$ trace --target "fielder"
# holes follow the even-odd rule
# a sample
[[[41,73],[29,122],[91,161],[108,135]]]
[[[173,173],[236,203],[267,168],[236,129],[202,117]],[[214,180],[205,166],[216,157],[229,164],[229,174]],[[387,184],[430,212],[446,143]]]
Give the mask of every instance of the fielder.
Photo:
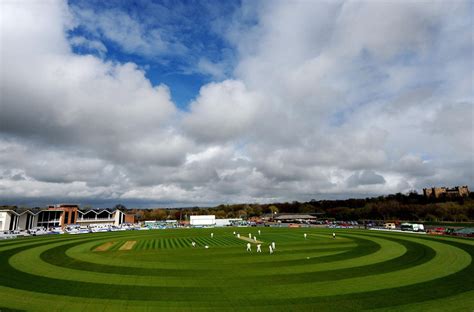
[[[273,242],[272,241],[271,246],[274,251],[276,249],[275,246],[275,242]]]
[[[273,254],[273,250],[272,245],[269,245],[269,253],[272,254]]]
[[[253,238],[256,243],[257,239],[255,235]]]
[[[211,233],[210,235],[212,239],[214,235],[214,234],[215,233]]]
[[[308,234],[304,233],[304,239],[307,239],[307,235]]]
[[[257,252],[261,252],[259,253],[263,252],[261,250],[261,244],[257,244]]]
[[[251,244],[249,243],[247,243],[247,252],[251,252]]]
[[[258,235],[261,235],[261,231],[259,229],[258,231]]]
[[[333,239],[336,239],[336,234],[337,233],[333,232]]]
[[[196,245],[196,244],[193,240],[192,242],[192,247],[195,247]]]

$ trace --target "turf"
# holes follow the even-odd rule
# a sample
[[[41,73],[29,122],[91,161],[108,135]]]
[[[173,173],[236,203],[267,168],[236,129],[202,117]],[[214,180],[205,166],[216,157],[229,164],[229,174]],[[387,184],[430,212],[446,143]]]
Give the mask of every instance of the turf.
[[[158,310],[273,311],[348,311],[370,310],[391,311],[474,311],[474,240],[358,230],[337,230],[337,239],[332,239],[332,230],[310,229],[261,228],[262,235],[257,235],[257,228],[223,228],[219,229],[187,229],[101,233],[71,236],[65,235],[31,238],[0,242],[0,310],[61,311],[154,311]],[[246,252],[246,242],[233,236],[232,231],[239,231],[242,236],[255,235],[262,244],[263,253]],[[270,256],[267,246],[273,241],[277,243],[275,253]],[[122,247],[136,241],[128,251]],[[194,249],[190,244],[194,241],[198,244]],[[307,240],[303,238],[303,232],[308,234]]]

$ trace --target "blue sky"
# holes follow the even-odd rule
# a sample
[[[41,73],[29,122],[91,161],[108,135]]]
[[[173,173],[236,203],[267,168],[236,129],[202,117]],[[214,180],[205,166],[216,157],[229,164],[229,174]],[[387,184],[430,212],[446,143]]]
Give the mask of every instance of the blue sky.
[[[196,97],[201,86],[215,80],[222,80],[232,74],[232,69],[235,52],[232,46],[223,36],[224,29],[222,25],[223,21],[232,20],[235,10],[240,6],[240,1],[69,1],[69,5],[77,19],[77,26],[68,32],[69,37],[81,37],[102,42],[108,51],[102,53],[93,48],[79,45],[73,46],[74,52],[80,54],[94,54],[106,60],[123,63],[128,62],[134,62],[146,72],[146,76],[154,85],[165,84],[170,87],[173,100],[181,109],[186,109],[190,101]],[[101,19],[110,12],[116,16],[127,16],[140,27],[140,34],[144,36],[154,31],[159,31],[165,44],[171,44],[168,48],[162,50],[146,52],[136,49],[126,49],[117,38],[111,38],[100,25],[91,25],[91,19]],[[217,77],[197,66],[203,59],[212,64],[223,63],[222,73]],[[84,19],[80,12],[90,11],[91,15]],[[116,23],[121,23],[119,18]],[[154,44],[151,39],[149,44]]]
[[[0,87],[0,203],[24,203],[29,205],[67,201],[105,206],[120,203],[130,206],[206,206],[224,203],[303,201],[312,199],[362,197],[417,190],[421,192],[423,187],[466,185],[474,189],[474,151],[473,2],[464,0],[442,1],[312,1],[302,0],[248,1],[53,1],[6,1],[2,6]]]

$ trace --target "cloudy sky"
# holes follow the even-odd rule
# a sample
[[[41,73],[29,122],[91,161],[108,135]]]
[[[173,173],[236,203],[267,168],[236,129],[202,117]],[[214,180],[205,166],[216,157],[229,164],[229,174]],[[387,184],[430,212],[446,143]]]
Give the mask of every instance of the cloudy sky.
[[[266,202],[355,197],[419,190],[428,186],[474,185],[474,68],[473,35],[474,5],[472,1],[181,1],[96,1],[2,0],[1,4],[0,83],[0,204],[40,205],[45,203],[70,202],[103,206],[122,203],[128,206],[154,206],[207,205],[242,202]]]

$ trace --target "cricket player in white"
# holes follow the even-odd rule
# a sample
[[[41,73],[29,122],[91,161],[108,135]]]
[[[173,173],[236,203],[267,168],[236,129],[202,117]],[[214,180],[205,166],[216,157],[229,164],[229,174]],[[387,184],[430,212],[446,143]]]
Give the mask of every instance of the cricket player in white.
[[[270,254],[273,254],[273,250],[272,245],[269,245],[269,250]]]
[[[276,249],[275,246],[275,242],[273,242],[272,241],[271,246],[274,251]]]
[[[333,233],[333,239],[337,238],[336,237],[336,233],[334,231]]]
[[[307,237],[307,234],[305,232],[304,234],[304,239],[308,238]]]
[[[195,248],[196,244],[193,240],[192,245],[193,248],[194,246]]]
[[[251,252],[251,244],[249,243],[247,243],[247,251],[250,252]]]
[[[214,234],[215,233],[211,233],[210,235],[212,239],[214,235]]]
[[[263,252],[261,250],[261,244],[257,244],[257,252],[261,252],[259,253]]]
[[[240,234],[238,232],[237,234],[237,238],[240,238]]]
[[[250,237],[248,238],[252,238],[252,236],[250,232],[248,236]]]
[[[258,231],[258,235],[261,235],[261,231],[259,229]]]
[[[257,239],[256,236],[254,236],[254,240],[256,243]]]

